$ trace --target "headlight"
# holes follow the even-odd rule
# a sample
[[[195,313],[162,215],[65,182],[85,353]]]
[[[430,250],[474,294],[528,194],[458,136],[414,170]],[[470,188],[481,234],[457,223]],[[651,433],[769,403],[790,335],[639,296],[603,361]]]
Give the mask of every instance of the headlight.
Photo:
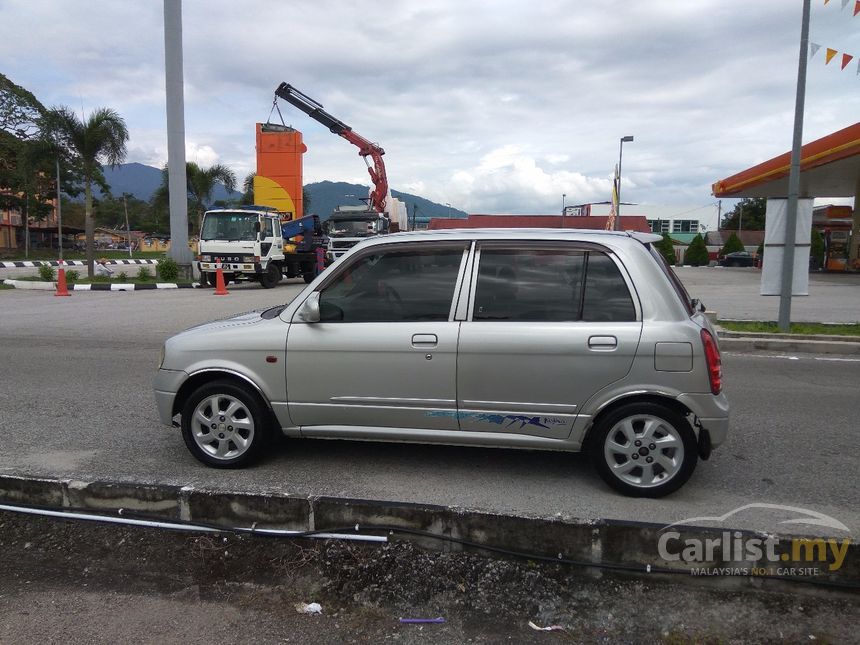
[[[163,344],[160,351],[160,356],[159,360],[158,369],[161,369],[163,365],[165,357],[166,349],[166,345]]]

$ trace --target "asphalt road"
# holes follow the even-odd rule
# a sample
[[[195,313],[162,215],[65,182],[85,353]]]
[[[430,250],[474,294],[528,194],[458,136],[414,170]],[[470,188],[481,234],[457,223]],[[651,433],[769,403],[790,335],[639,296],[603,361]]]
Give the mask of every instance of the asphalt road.
[[[218,471],[202,466],[187,453],[178,431],[159,425],[150,385],[164,338],[193,324],[290,300],[304,285],[297,281],[268,291],[250,284],[231,288],[231,296],[217,297],[209,290],[116,293],[86,292],[58,299],[48,292],[0,291],[0,473],[94,480],[116,479],[245,490],[422,502],[528,515],[672,522],[693,516],[718,515],[757,501],[812,509],[833,516],[860,534],[857,421],[860,416],[860,360],[804,355],[793,358],[758,355],[725,355],[724,363],[726,390],[734,409],[730,440],[707,462],[701,463],[690,482],[679,492],[664,500],[632,500],[609,491],[581,455],[454,447],[414,446],[311,440],[282,442],[259,466],[241,471]],[[785,532],[795,527],[777,524],[785,515],[744,512],[732,518],[732,527]]]

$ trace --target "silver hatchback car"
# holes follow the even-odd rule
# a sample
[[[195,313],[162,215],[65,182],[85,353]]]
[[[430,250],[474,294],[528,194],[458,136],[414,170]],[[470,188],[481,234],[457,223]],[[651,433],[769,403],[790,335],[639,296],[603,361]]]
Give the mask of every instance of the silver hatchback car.
[[[162,422],[180,427],[187,447],[198,460],[213,467],[244,467],[262,454],[275,429],[290,437],[349,439],[589,452],[599,473],[610,486],[627,495],[658,498],[679,488],[691,475],[698,460],[724,441],[728,428],[728,403],[721,389],[721,362],[716,333],[654,246],[658,235],[597,231],[516,229],[448,231],[394,234],[364,241],[336,262],[288,304],[198,326],[168,339],[154,385]]]

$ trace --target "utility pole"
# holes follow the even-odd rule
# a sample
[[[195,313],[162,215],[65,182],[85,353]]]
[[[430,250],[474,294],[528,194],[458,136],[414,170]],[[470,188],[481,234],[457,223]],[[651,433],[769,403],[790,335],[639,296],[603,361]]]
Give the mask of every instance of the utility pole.
[[[721,221],[721,200],[718,200],[718,205],[717,203],[718,209],[717,230],[718,233],[720,231]]]
[[[778,326],[781,331],[786,332],[790,331],[791,303],[793,282],[800,170],[807,62],[810,9],[810,0],[803,0],[801,35],[794,123],[793,144],[792,148],[785,234],[784,243],[780,300]]]
[[[58,236],[59,254],[59,260],[63,260],[63,246],[62,223],[61,200],[60,175],[59,154],[58,150],[56,161],[56,181],[57,189],[56,187]]]
[[[125,216],[126,228],[127,228],[128,248],[129,257],[131,258],[132,254],[132,245],[128,214],[127,206],[126,193],[123,193],[123,200]]]
[[[739,204],[739,211],[738,232],[738,237],[740,237],[740,234],[742,230],[742,226],[743,206]]]

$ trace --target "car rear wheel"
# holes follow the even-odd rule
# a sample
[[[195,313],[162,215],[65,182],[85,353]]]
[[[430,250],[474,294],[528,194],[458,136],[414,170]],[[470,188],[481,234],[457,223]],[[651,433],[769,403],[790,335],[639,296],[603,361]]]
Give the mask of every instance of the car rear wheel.
[[[265,406],[257,394],[234,382],[223,380],[206,384],[195,390],[187,400],[181,412],[181,431],[186,445],[193,456],[206,465],[221,468],[235,468],[242,467],[254,461],[268,442],[270,435],[269,418]]]
[[[696,436],[686,418],[668,407],[655,403],[631,403],[620,407],[601,419],[591,442],[591,456],[599,474],[614,489],[628,496],[657,498],[670,494],[679,488],[690,478],[698,460]]]

